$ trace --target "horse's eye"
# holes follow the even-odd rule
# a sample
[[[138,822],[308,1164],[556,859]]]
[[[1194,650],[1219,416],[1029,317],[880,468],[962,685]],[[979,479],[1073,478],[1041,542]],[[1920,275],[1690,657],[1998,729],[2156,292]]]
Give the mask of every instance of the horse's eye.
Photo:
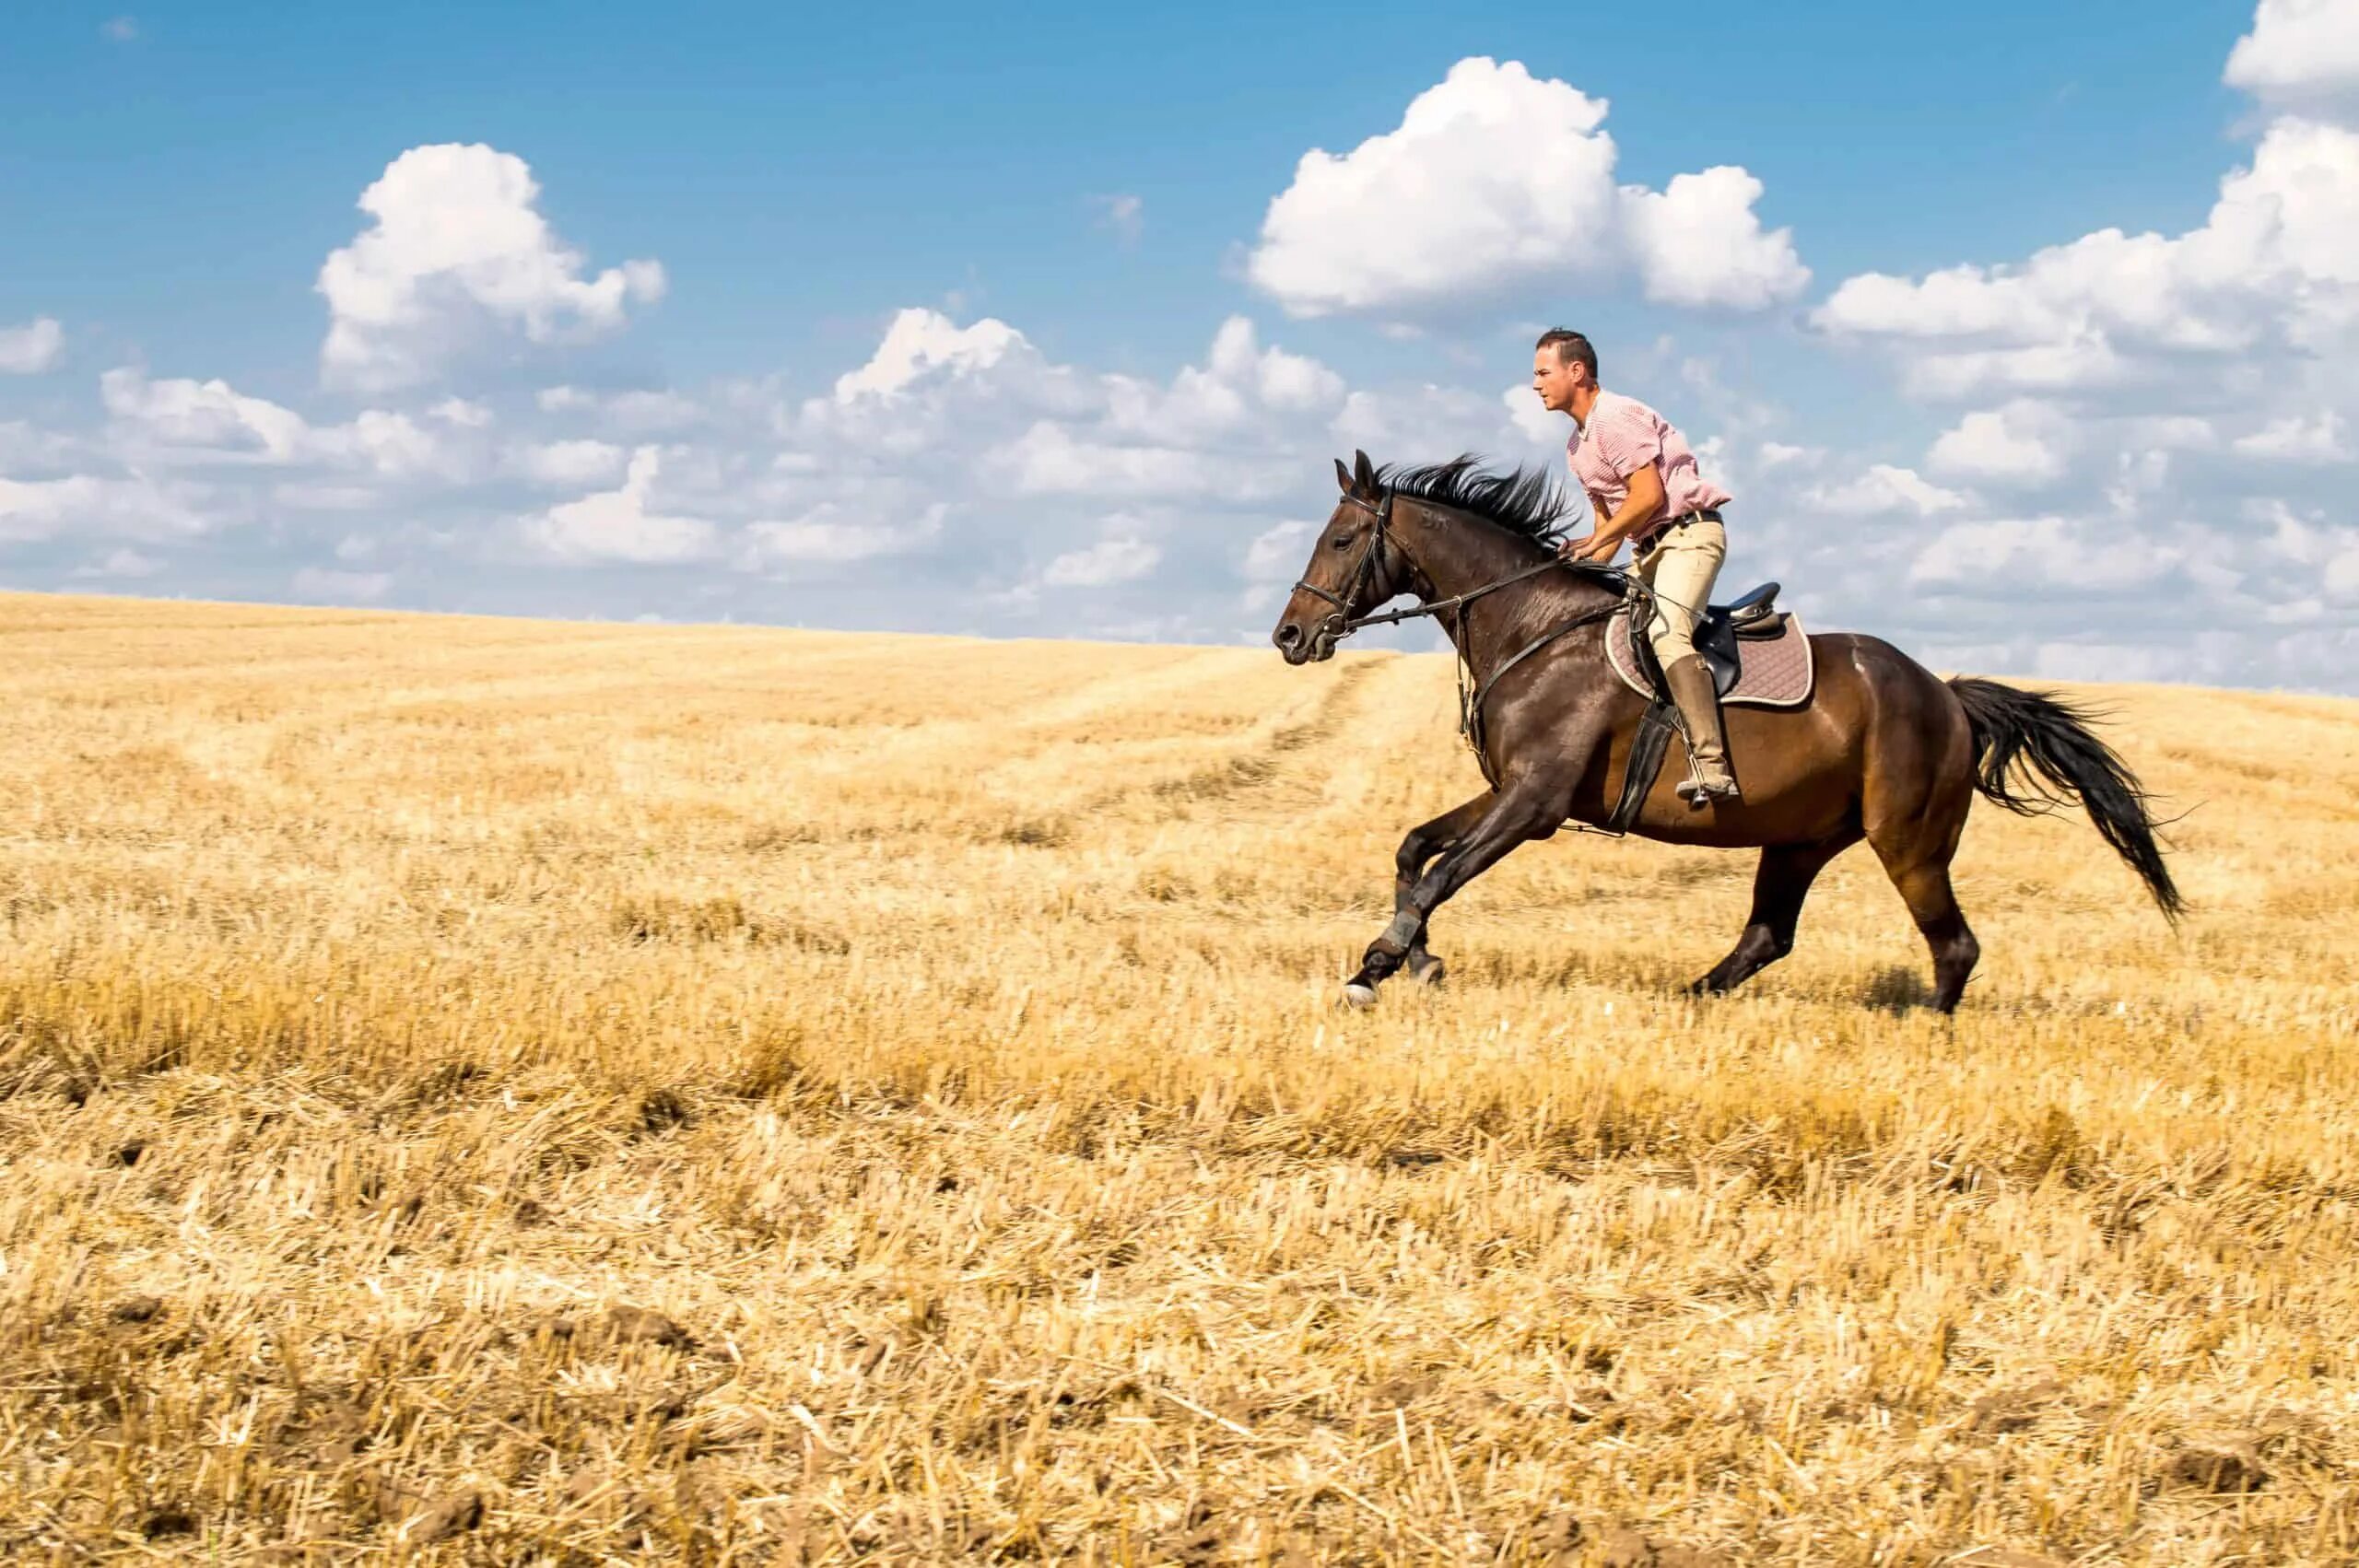
[[[1332,542],[1332,549],[1341,550],[1348,548],[1352,541],[1349,536],[1338,536]]]

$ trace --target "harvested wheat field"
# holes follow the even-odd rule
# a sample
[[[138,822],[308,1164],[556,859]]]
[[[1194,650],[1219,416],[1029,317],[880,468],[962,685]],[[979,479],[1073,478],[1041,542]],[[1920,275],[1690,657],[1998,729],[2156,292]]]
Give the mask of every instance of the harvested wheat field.
[[[1367,653],[1293,671],[1268,652],[556,624],[0,596],[0,1559],[511,1562],[1145,1562],[2280,1563],[2359,1561],[2358,705],[2244,693],[2122,688],[2108,734],[2163,798],[2192,914],[2175,936],[2084,821],[1976,811],[1958,883],[1986,959],[1954,1022],[1926,1014],[1927,956],[1872,856],[1854,849],[1819,883],[1795,955],[1726,1000],[1680,995],[1742,925],[1752,858],[1570,836],[1520,850],[1436,919],[1449,982],[1339,1012],[1337,985],[1390,913],[1390,854],[1405,826],[1472,790],[1445,660]]]

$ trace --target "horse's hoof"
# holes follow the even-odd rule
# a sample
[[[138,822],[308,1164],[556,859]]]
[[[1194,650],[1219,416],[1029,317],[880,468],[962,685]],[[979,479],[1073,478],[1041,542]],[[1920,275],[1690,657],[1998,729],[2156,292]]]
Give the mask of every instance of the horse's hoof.
[[[1430,987],[1439,985],[1445,977],[1444,963],[1437,957],[1426,955],[1421,960],[1412,959],[1409,965],[1410,977],[1419,984]]]
[[[1364,1009],[1375,1005],[1378,999],[1378,993],[1374,986],[1354,981],[1344,988],[1343,995],[1345,1002],[1355,1008]]]

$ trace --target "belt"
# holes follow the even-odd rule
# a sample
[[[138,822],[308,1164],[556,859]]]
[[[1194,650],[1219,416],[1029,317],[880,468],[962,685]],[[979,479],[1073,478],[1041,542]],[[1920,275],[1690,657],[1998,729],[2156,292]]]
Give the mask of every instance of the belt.
[[[1695,509],[1659,523],[1637,541],[1637,547],[1643,548],[1668,532],[1697,521],[1722,522],[1722,514],[1715,508]]]

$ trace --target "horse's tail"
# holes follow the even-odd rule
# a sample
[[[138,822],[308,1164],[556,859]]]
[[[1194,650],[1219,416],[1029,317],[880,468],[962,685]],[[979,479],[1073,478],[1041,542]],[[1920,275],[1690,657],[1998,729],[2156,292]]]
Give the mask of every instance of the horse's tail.
[[[2094,715],[2058,698],[1984,679],[1960,676],[1948,682],[1968,718],[1976,758],[1976,787],[1984,797],[2018,814],[2041,814],[2070,800],[2083,804],[2100,836],[2137,872],[2164,914],[2175,924],[2185,904],[2164,860],[2145,790],[2121,758],[2090,729]],[[2022,790],[2010,781],[2020,766]]]

